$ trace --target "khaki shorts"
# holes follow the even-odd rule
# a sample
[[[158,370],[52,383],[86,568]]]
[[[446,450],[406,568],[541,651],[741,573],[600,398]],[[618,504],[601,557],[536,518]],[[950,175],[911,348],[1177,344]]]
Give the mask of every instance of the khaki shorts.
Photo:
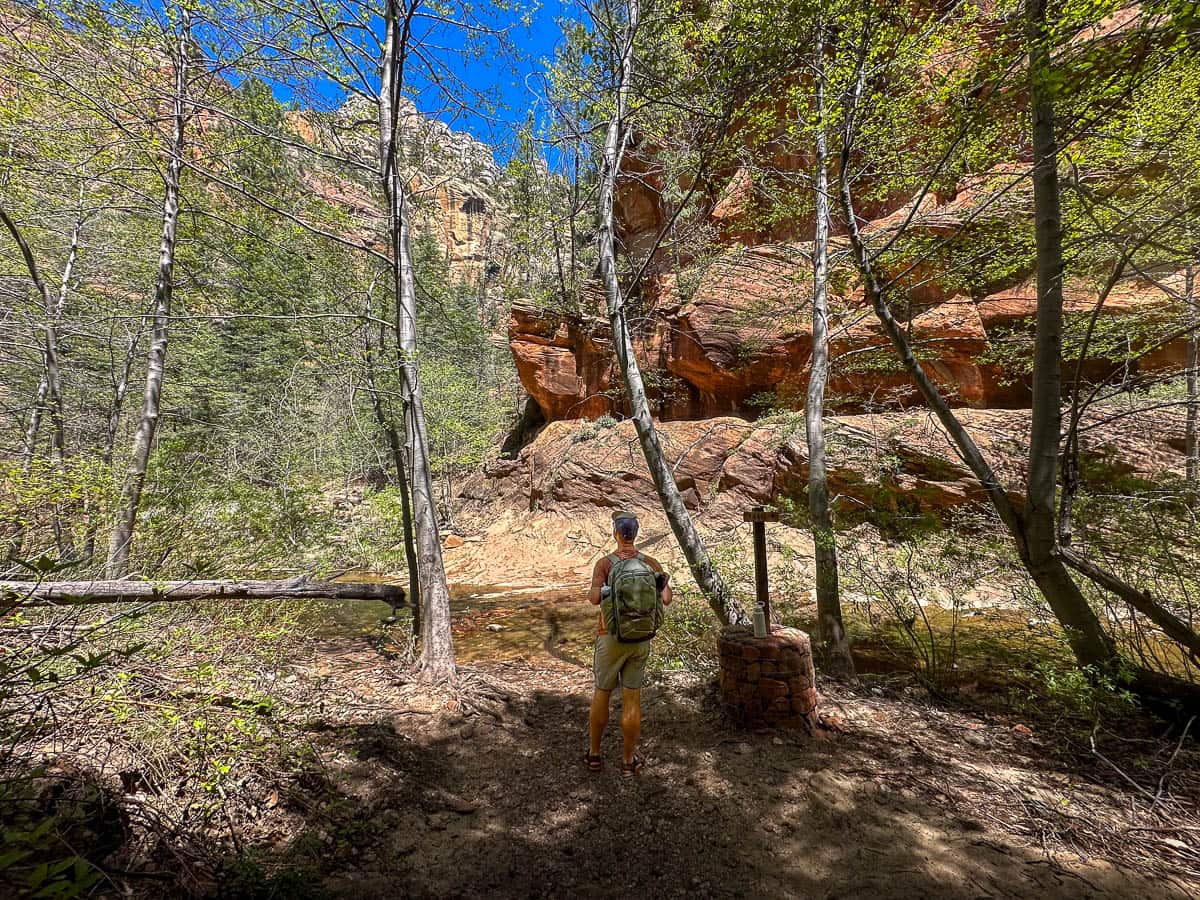
[[[615,689],[619,683],[624,689],[633,690],[640,689],[643,685],[646,662],[650,654],[650,641],[635,643],[620,643],[611,635],[599,635],[596,640],[594,654],[595,687],[599,690],[610,691]]]

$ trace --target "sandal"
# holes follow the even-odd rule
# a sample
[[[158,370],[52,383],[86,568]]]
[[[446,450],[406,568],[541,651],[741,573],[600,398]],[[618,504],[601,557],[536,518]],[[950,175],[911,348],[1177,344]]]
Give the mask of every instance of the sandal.
[[[646,766],[645,759],[636,753],[631,761],[622,764],[622,776],[634,776],[640,774]]]
[[[598,772],[602,770],[603,766],[603,755],[597,755],[594,756],[589,753],[584,753],[583,760],[589,771]]]

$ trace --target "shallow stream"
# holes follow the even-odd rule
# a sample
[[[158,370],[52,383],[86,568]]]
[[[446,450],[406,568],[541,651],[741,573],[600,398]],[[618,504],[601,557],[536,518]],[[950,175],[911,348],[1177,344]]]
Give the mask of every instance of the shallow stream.
[[[461,661],[545,658],[549,656],[580,665],[589,665],[597,622],[597,609],[586,602],[585,588],[526,588],[501,585],[453,584],[451,606],[452,626],[456,658]],[[331,601],[318,605],[311,621],[317,639],[344,638],[376,631],[393,613],[386,603],[371,601]],[[355,572],[343,576],[338,580],[372,582],[388,580],[369,573]],[[408,612],[402,609],[391,628],[400,629],[409,627]]]

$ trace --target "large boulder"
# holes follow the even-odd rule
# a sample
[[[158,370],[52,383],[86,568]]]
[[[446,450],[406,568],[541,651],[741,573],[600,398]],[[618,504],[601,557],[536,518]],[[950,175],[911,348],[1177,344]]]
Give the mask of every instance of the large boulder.
[[[985,494],[934,415],[925,409],[827,418],[828,479],[844,522],[878,517],[942,515],[970,503],[986,503]],[[463,498],[532,512],[591,517],[616,508],[630,508],[656,517],[660,506],[632,422],[555,421],[514,459],[493,464],[463,488]],[[710,522],[740,522],[742,510],[756,504],[802,501],[808,477],[807,445],[800,417],[754,423],[730,416],[711,419],[660,423],[657,432],[687,507]],[[1151,480],[1184,470],[1184,416],[1180,409],[1148,409],[1110,421],[1111,408],[1088,415],[1080,432],[1085,470]],[[957,414],[1017,502],[1027,463],[1029,419],[1028,411],[961,409]]]

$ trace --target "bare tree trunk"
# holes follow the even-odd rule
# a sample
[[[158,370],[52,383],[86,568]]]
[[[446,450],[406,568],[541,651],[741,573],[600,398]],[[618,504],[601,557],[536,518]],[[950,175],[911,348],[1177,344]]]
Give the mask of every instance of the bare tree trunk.
[[[818,22],[814,62],[816,73],[816,117],[814,191],[816,217],[813,255],[814,279],[812,306],[812,354],[805,409],[805,419],[808,450],[808,497],[814,548],[819,641],[831,669],[844,676],[854,676],[854,665],[844,627],[840,603],[837,548],[827,481],[824,426],[824,399],[830,364],[829,357],[828,300],[829,239],[828,153],[826,128],[823,26]]]
[[[31,473],[44,411],[49,409],[52,427],[50,448],[52,461],[60,465],[65,455],[65,413],[58,348],[59,331],[65,311],[70,282],[77,257],[83,217],[81,212],[73,228],[67,257],[62,273],[58,298],[54,300],[37,264],[31,248],[14,220],[0,206],[0,218],[18,245],[27,269],[42,302],[45,321],[43,328],[43,370],[26,430],[21,470],[27,475]],[[74,555],[69,529],[63,527],[57,508],[53,518],[53,527],[60,556],[69,557]],[[24,539],[24,529],[19,525],[8,542],[7,555],[10,559],[20,556]]]
[[[413,532],[411,502],[405,458],[405,447],[392,420],[387,414],[376,384],[374,362],[368,324],[365,339],[365,359],[367,380],[375,418],[386,439],[396,472],[397,484],[401,499],[402,525],[409,585],[409,598],[412,611],[412,626],[414,635],[420,635],[419,589],[418,568]],[[367,301],[367,317],[371,318],[370,294],[368,290]]]
[[[173,100],[173,128],[169,150],[170,157],[164,178],[165,190],[159,261],[155,292],[152,332],[141,416],[134,438],[130,463],[122,489],[117,518],[110,535],[106,570],[109,578],[123,577],[128,571],[128,560],[151,451],[158,424],[173,286],[173,274],[185,129],[188,116],[187,99],[190,18],[186,7],[179,6],[181,21],[174,55],[175,81]]]
[[[383,54],[379,108],[381,176],[388,201],[394,290],[396,298],[396,326],[405,408],[405,422],[409,443],[413,524],[422,611],[420,668],[424,676],[437,681],[454,678],[455,666],[451,631],[450,594],[444,567],[430,467],[421,382],[417,362],[417,312],[410,244],[409,210],[405,187],[399,174],[397,116],[401,89],[402,67],[410,23],[417,4],[410,5],[407,18],[401,19],[395,0],[388,0],[385,12],[386,39]]]
[[[106,471],[110,468],[113,460],[119,427],[130,378],[136,357],[142,331],[140,326],[137,333],[129,339],[119,374],[115,375],[113,382],[113,395],[106,423],[105,442],[101,457]],[[82,561],[88,562],[94,559],[96,538],[100,522],[93,517],[93,512],[84,507],[89,520],[85,534],[81,557]]]
[[[36,453],[38,436],[49,390],[49,380],[45,372],[43,356],[43,373],[40,379],[30,416],[29,422],[25,433],[22,470],[27,476],[31,470]]]
[[[34,455],[43,412],[48,407],[52,424],[51,458],[61,463],[65,450],[64,400],[62,396],[61,373],[58,350],[59,329],[65,309],[70,280],[77,256],[82,217],[77,220],[73,229],[67,258],[63,271],[58,298],[54,299],[41,273],[31,249],[20,229],[4,209],[0,206],[0,218],[18,245],[27,269],[42,302],[45,321],[43,328],[43,371],[26,435],[24,465],[25,471],[29,470]]]
[[[1200,402],[1200,298],[1195,291],[1195,269],[1193,265],[1188,265],[1185,272],[1185,300],[1189,309],[1191,329],[1188,343],[1186,384],[1187,394],[1187,410],[1185,436],[1186,478],[1188,484],[1194,489],[1200,488]]]
[[[600,217],[598,234],[600,271],[604,284],[615,353],[630,405],[630,410],[647,465],[657,490],[664,511],[698,585],[722,624],[746,624],[748,619],[714,567],[682,499],[672,472],[665,459],[652,418],[624,312],[624,299],[618,280],[615,249],[614,200],[616,182],[627,137],[624,118],[634,65],[634,38],[639,24],[640,0],[628,0],[628,16],[621,49],[615,108],[607,130],[599,189]]]
[[[1051,59],[1045,27],[1046,0],[1027,0],[1030,103],[1032,126],[1034,211],[1038,293],[1032,393],[1032,412],[1026,497],[1022,518],[1024,537],[1023,556],[1030,573],[1067,629],[1083,665],[1109,665],[1117,660],[1117,651],[1057,553],[1055,503],[1062,424],[1063,256]]]

